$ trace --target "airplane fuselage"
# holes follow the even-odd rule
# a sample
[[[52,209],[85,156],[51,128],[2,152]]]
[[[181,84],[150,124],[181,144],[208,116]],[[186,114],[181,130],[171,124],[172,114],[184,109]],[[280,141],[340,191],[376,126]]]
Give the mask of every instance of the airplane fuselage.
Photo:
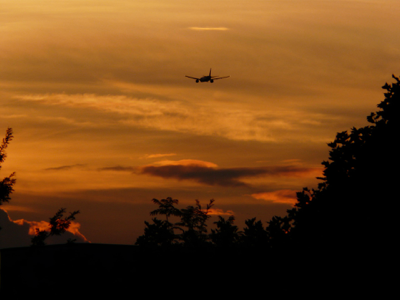
[[[201,82],[208,82],[213,83],[214,81],[214,80],[227,78],[231,76],[222,76],[224,77],[216,76],[211,76],[211,68],[208,76],[206,75],[202,77],[198,78],[199,77],[195,77],[184,75],[187,77],[191,79],[195,79],[196,81],[196,83]]]
[[[204,76],[200,78],[200,82],[208,82],[209,81],[213,82],[213,81],[210,76]]]

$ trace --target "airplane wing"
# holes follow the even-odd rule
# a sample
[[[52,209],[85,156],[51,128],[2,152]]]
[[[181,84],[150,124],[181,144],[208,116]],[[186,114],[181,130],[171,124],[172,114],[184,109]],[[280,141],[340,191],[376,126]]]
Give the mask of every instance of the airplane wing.
[[[185,75],[185,77],[193,79],[200,80],[200,78],[197,78]]]
[[[222,77],[215,77],[211,78],[214,80],[228,78],[231,76],[224,76]]]

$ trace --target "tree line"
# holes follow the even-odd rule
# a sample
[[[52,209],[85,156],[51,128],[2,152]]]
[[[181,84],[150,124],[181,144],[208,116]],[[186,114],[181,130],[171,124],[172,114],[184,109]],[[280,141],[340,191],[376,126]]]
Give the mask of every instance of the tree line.
[[[264,227],[261,221],[254,218],[245,221],[246,227],[241,231],[234,223],[234,215],[226,219],[220,216],[215,223],[216,229],[207,230],[207,221],[210,217],[209,210],[214,204],[214,200],[210,200],[204,210],[196,199],[196,205],[181,209],[174,207],[179,201],[170,197],[161,200],[153,199],[158,208],[149,214],[154,215],[165,215],[165,220],[153,218],[151,223],[145,222],[144,234],[137,239],[136,245],[155,248],[201,246],[206,247],[240,249],[246,248],[270,250],[279,252],[296,249],[297,253],[344,253],[350,251],[367,251],[371,253],[396,246],[399,235],[399,219],[398,215],[399,201],[398,192],[399,168],[398,141],[400,129],[400,79],[393,74],[394,83],[384,85],[384,100],[376,106],[380,109],[366,117],[369,125],[337,133],[335,140],[328,144],[330,148],[328,160],[321,162],[324,167],[323,177],[317,178],[321,181],[316,189],[305,188],[297,194],[297,200],[293,208],[287,210],[286,215],[273,217]],[[169,220],[170,215],[181,220],[173,224]]]
[[[274,221],[269,222],[270,225],[265,229],[261,221],[256,221],[256,218],[250,219],[245,222],[247,226],[242,232],[234,223],[235,219],[233,215],[226,219],[222,216],[218,216],[219,220],[213,223],[217,226],[208,232],[207,220],[211,217],[210,210],[214,204],[214,199],[211,199],[204,209],[198,200],[195,200],[195,205],[180,209],[175,206],[180,202],[170,197],[161,200],[155,199],[152,200],[154,204],[158,205],[158,208],[152,211],[149,215],[165,215],[165,220],[152,218],[152,223],[145,221],[145,225],[144,234],[137,239],[135,245],[145,247],[149,247],[153,248],[158,247],[164,248],[175,247],[207,247],[214,246],[223,248],[248,245],[261,246],[268,238],[268,233],[273,225]],[[170,222],[170,216],[178,217],[179,221],[174,223]]]

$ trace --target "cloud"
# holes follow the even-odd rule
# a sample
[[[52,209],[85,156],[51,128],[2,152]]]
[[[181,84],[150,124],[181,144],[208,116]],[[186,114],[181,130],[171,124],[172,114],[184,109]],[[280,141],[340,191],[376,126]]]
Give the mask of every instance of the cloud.
[[[25,102],[32,102],[46,106],[53,106],[67,107],[82,111],[90,109],[101,113],[105,111],[110,119],[124,126],[193,134],[205,136],[217,136],[232,140],[250,141],[255,140],[265,142],[276,142],[288,140],[306,140],[310,139],[314,142],[319,139],[314,131],[318,128],[306,120],[312,120],[316,122],[330,122],[332,115],[300,111],[295,107],[275,108],[269,112],[256,105],[242,107],[235,105],[226,105],[222,102],[209,102],[203,99],[208,97],[204,94],[191,96],[193,101],[182,99],[178,100],[180,94],[173,90],[175,94],[162,95],[158,94],[159,86],[152,86],[144,87],[140,85],[135,85],[130,88],[136,92],[148,94],[143,98],[120,95],[74,94],[36,94],[15,96],[14,98]],[[74,118],[78,118],[78,115],[66,118],[56,119],[72,125],[83,127],[104,126],[105,121],[96,123],[74,120]],[[298,133],[306,130],[310,133],[306,136]],[[218,92],[223,98],[229,97],[222,92]],[[257,104],[258,98],[252,101]]]
[[[244,177],[255,176],[263,174],[264,170],[247,169],[243,168],[219,169],[194,165],[167,165],[163,166],[148,166],[142,167],[141,172],[143,174],[165,178],[171,178],[179,180],[191,180],[203,184],[212,186],[216,185],[228,187],[233,187],[246,186],[245,182],[240,182],[239,178]]]
[[[296,194],[299,191],[289,190],[276,190],[278,191],[267,192],[257,193],[250,195],[254,198],[260,200],[264,200],[270,202],[277,203],[290,204],[292,205],[296,203],[297,199]]]
[[[137,171],[137,168],[135,167],[127,166],[123,166],[117,165],[119,166],[106,167],[100,168],[97,170],[102,171],[108,171],[125,172],[133,172]]]
[[[1,117],[4,119],[14,119],[25,118],[28,116],[24,114],[14,114],[12,115],[5,115]]]
[[[164,154],[147,154],[141,158],[149,159],[156,158],[166,157],[175,156],[178,154],[174,153],[168,153]]]
[[[235,214],[234,213],[232,210],[224,211],[222,209],[212,208],[210,210],[209,208],[208,214],[211,215],[227,215],[231,216]]]
[[[164,160],[155,162],[151,165],[158,167],[163,166],[196,166],[208,168],[213,168],[217,167],[217,165],[213,163],[199,160],[189,159],[186,159],[182,160],[175,161],[169,160]],[[116,166],[115,166],[99,168],[98,171],[110,171],[121,172],[142,173],[142,167],[124,166],[118,165]],[[160,156],[156,156],[153,157],[161,157],[165,155]]]
[[[0,231],[1,238],[0,239],[0,249],[15,247],[26,247],[31,245],[31,240],[35,233],[35,228],[42,230],[48,229],[49,223],[46,221],[29,221],[22,219],[13,221],[8,215],[7,211],[0,209],[0,227],[2,228]],[[66,243],[68,239],[76,239],[78,243],[89,242],[84,235],[79,232],[80,224],[76,222],[71,222],[70,228],[63,234],[59,236],[54,236],[50,237],[46,240],[46,244],[59,244]]]
[[[70,169],[83,167],[86,165],[80,164],[76,164],[72,165],[68,165],[56,167],[49,168],[43,169],[46,171],[63,171],[70,170]]]
[[[189,180],[197,182],[205,185],[229,187],[240,187],[247,186],[249,185],[241,180],[243,178],[265,176],[304,176],[305,173],[309,173],[311,169],[289,166],[260,167],[254,168],[219,168],[214,164],[207,162],[198,161],[198,163],[182,160],[184,161],[176,161],[172,163],[159,165],[150,165],[141,167],[139,173],[147,175],[161,177],[166,179]]]
[[[160,166],[171,165],[190,166],[199,166],[203,167],[214,168],[218,167],[217,165],[211,162],[204,161],[191,159],[184,159],[182,160],[174,161],[170,160],[166,160],[155,162],[154,165]]]
[[[229,28],[223,27],[189,27],[190,30],[201,31],[225,31],[229,30]]]

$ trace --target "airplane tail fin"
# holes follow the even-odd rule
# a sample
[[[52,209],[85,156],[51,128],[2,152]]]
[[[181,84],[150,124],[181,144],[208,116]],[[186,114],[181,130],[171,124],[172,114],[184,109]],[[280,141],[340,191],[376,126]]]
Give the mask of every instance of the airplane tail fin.
[[[210,69],[209,75],[211,78],[211,67]]]

